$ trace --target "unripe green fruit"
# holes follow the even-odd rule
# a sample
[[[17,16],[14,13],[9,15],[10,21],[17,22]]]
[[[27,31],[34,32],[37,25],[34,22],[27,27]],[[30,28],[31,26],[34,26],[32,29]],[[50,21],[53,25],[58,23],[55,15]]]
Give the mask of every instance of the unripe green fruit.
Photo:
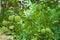
[[[9,23],[8,21],[4,21],[3,20],[2,25],[6,26],[10,24]]]
[[[46,28],[46,32],[49,32],[47,33],[51,32],[50,28]]]
[[[2,30],[4,31],[8,31],[8,28],[4,26],[2,26]]]
[[[20,21],[20,16],[15,16],[15,21],[18,22]]]
[[[44,34],[45,34],[45,29],[41,29],[41,33]]]
[[[15,27],[13,26],[9,26],[9,29],[13,29]]]
[[[10,16],[7,18],[11,21],[15,20],[14,19],[14,15]]]

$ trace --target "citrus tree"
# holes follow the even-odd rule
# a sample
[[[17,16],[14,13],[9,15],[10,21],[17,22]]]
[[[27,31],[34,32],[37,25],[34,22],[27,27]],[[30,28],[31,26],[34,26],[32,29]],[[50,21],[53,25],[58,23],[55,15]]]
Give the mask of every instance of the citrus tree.
[[[60,40],[59,36],[60,38],[60,0],[1,0],[1,5],[0,20],[0,34],[13,35],[15,39],[16,40]]]

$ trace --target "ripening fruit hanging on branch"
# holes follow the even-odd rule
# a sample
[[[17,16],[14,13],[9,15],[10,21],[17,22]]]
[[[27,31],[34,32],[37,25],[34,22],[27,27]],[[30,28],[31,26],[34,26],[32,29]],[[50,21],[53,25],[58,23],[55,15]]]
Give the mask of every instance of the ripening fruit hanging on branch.
[[[51,29],[50,28],[46,28],[46,32],[49,33],[51,32]]]
[[[7,26],[9,25],[9,22],[4,20],[3,22],[2,20],[2,25]]]
[[[41,29],[41,34],[50,33],[52,32],[50,28],[45,28],[47,29]]]
[[[19,22],[21,18],[19,17],[21,16],[16,15],[18,16],[12,15],[8,17],[8,20],[12,21]]]
[[[41,34],[45,34],[45,29],[41,29]]]
[[[20,16],[15,16],[15,22],[19,22],[21,20]]]
[[[14,16],[16,15],[12,15],[8,17],[8,20],[13,21],[14,20]]]

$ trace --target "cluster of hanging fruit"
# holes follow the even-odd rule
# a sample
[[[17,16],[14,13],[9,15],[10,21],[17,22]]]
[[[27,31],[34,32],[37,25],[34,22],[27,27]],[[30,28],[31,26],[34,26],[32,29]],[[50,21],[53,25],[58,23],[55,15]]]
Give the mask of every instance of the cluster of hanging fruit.
[[[14,25],[11,25],[10,21],[11,23],[11,21],[14,22],[20,22],[21,20],[20,16],[11,15],[8,17],[8,21],[4,20],[2,21],[2,25],[5,26],[9,26],[9,29],[13,29],[14,27]]]

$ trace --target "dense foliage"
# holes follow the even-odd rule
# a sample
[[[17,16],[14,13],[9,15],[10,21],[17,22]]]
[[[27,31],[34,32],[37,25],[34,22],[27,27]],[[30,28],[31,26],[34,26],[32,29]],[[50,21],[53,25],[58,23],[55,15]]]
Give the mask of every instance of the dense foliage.
[[[1,0],[1,5],[0,20],[0,34],[13,35],[14,36],[16,40],[60,40],[60,37],[59,39],[60,35],[60,0],[22,0],[24,1],[20,0],[21,1],[17,0]]]

